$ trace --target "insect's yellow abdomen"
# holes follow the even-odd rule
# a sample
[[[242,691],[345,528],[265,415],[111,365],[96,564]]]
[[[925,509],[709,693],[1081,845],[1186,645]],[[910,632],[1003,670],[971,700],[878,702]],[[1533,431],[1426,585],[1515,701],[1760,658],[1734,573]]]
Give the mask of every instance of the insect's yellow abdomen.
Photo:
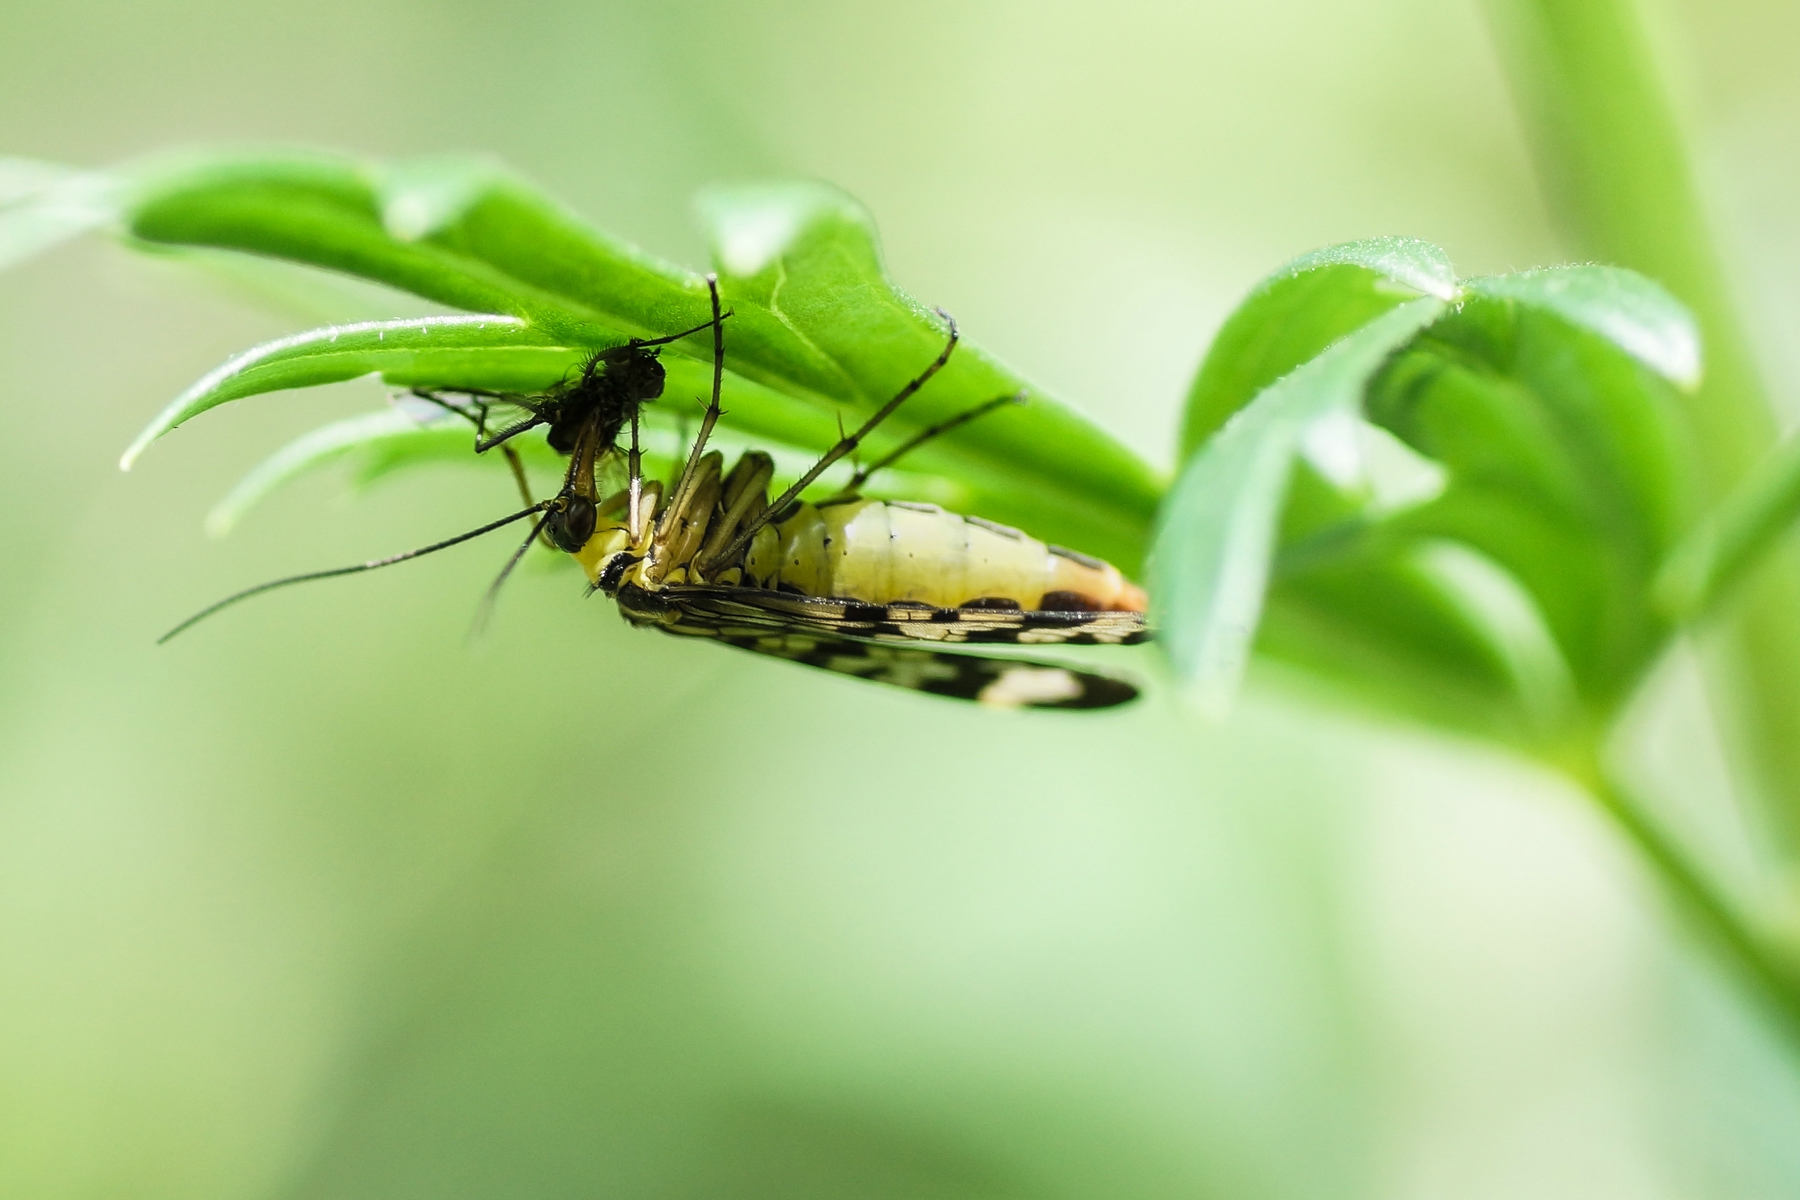
[[[981,601],[1010,602],[1027,611],[1041,608],[1144,611],[1145,595],[1109,564],[1048,545],[1016,530],[922,504],[860,500],[817,507],[805,503],[787,520],[758,534],[746,560],[746,580],[762,588],[785,588],[805,595],[848,598],[880,603],[912,601],[950,609]]]

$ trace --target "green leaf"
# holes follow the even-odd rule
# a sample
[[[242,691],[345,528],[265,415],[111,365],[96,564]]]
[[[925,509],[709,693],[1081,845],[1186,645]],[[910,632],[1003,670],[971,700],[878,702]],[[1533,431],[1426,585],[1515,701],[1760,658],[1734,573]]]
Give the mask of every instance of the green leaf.
[[[1669,377],[1682,380],[1691,327],[1659,290],[1626,272],[1574,268],[1478,282],[1461,290],[1462,300],[1391,358],[1365,390],[1366,417],[1447,472],[1437,496],[1387,512],[1371,512],[1355,492],[1308,473],[1286,512],[1262,650],[1341,682],[1347,690],[1437,723],[1544,748],[1615,708],[1666,642],[1669,624],[1647,602],[1654,573],[1688,519],[1688,471]]]
[[[1623,698],[1664,643],[1669,629],[1648,603],[1653,574],[1688,519],[1689,481],[1672,388],[1663,377],[1586,321],[1579,327],[1551,306],[1496,298],[1487,291],[1473,294],[1394,361],[1369,390],[1369,417],[1451,472],[1442,496],[1392,519],[1393,530],[1408,537],[1447,538],[1475,548],[1521,582],[1543,614],[1586,705],[1602,713]]]
[[[1354,413],[1368,380],[1394,352],[1444,311],[1444,300],[1423,296],[1374,319],[1263,391],[1187,462],[1164,507],[1155,542],[1152,579],[1153,595],[1166,653],[1199,702],[1214,711],[1229,703],[1240,681],[1256,631],[1275,548],[1276,534],[1296,456],[1309,433],[1330,419]]]
[[[1230,316],[1213,341],[1189,394],[1180,445],[1183,462],[1259,392],[1339,339],[1403,303],[1425,294],[1452,301],[1457,293],[1454,274],[1447,257],[1439,247],[1414,239],[1389,237],[1343,244],[1304,255],[1264,280]]]
[[[509,470],[501,455],[479,457],[471,453],[474,429],[465,421],[449,417],[423,425],[399,409],[386,409],[340,420],[301,436],[250,471],[207,515],[206,530],[217,538],[230,533],[249,510],[284,486],[303,476],[332,465],[346,464],[356,485],[366,486],[406,468],[425,465],[474,464],[503,475]],[[525,465],[558,477],[567,463],[540,437],[521,436],[511,443]],[[672,447],[658,444],[645,455],[651,471],[666,468]]]
[[[944,324],[887,278],[868,213],[842,193],[820,184],[783,184],[717,189],[702,194],[700,210],[712,236],[717,270],[735,311],[764,311],[782,332],[744,348],[746,338],[734,329],[731,351],[734,368],[769,382],[805,374],[846,412],[846,421],[871,412],[929,363],[944,348]],[[1030,402],[1009,407],[930,442],[907,460],[910,469],[962,480],[970,486],[974,512],[1111,559],[1130,573],[1139,565],[1162,482],[1146,465],[1086,420],[1048,399],[1021,376],[965,339],[944,371],[882,431],[886,445],[1000,395],[1025,391]]]
[[[74,237],[117,220],[120,209],[120,183],[107,173],[82,171],[36,160],[0,157],[0,270],[27,259]]]
[[[232,400],[273,391],[345,381],[380,371],[396,382],[457,377],[476,387],[472,377],[479,376],[482,386],[499,387],[498,379],[536,381],[553,369],[557,379],[581,353],[554,344],[516,317],[489,314],[429,317],[329,327],[270,342],[239,355],[207,374],[169,404],[138,436],[120,459],[121,469],[128,470],[151,443],[198,414]]]
[[[302,476],[337,465],[347,465],[353,482],[362,488],[414,467],[473,464],[504,474],[508,469],[501,455],[476,456],[472,452],[473,430],[467,422],[447,416],[423,425],[399,409],[386,409],[341,420],[300,436],[249,472],[209,513],[205,527],[212,536],[228,535],[250,510],[278,490]],[[651,410],[643,430],[642,451],[646,475],[670,480],[685,460],[697,421],[680,421],[667,410]],[[870,496],[925,499],[961,512],[967,497],[956,482],[900,470],[883,470],[867,483],[864,489]],[[778,490],[805,472],[816,460],[813,454],[720,429],[709,444],[731,460],[749,448],[770,453],[775,465],[774,485]],[[538,430],[511,441],[528,471],[541,471],[539,482],[561,477],[568,461],[549,447]],[[846,464],[826,475],[809,495],[826,496],[840,489],[853,468]]]
[[[1551,268],[1467,280],[1463,286],[1468,292],[1530,305],[1552,312],[1571,324],[1597,334],[1683,388],[1691,390],[1699,386],[1702,368],[1699,332],[1692,314],[1661,285],[1635,272],[1616,267],[1587,265]]]
[[[466,311],[505,314],[524,319],[553,337],[578,345],[613,333],[601,313],[568,297],[549,293],[480,254],[479,206],[420,237],[414,197],[426,172],[415,171],[385,190],[383,168],[333,156],[272,153],[259,155],[216,155],[146,171],[130,215],[129,232],[146,241],[247,251],[323,267],[374,280]],[[523,190],[486,164],[437,161],[437,175],[458,174],[469,197],[484,186],[499,194]],[[398,233],[384,218],[399,205]]]
[[[1800,512],[1800,438],[1790,437],[1779,446],[1675,547],[1658,573],[1654,589],[1658,610],[1672,621],[1685,622],[1702,617],[1787,536]]]
[[[374,374],[396,388],[475,388],[537,394],[565,379],[586,357],[588,350],[536,343],[528,325],[508,316],[451,316],[365,323],[321,329],[268,343],[231,359],[177,398],[139,435],[120,463],[128,470],[150,443],[195,415],[229,401],[285,389],[339,382]],[[809,460],[815,456],[804,448],[831,443],[837,436],[836,422],[824,413],[799,407],[786,397],[728,372],[721,392],[737,436],[722,434],[719,445],[796,452]],[[665,404],[646,408],[646,422],[673,430],[697,425],[699,412],[711,390],[711,365],[676,357],[666,362]],[[918,498],[954,506],[972,503],[974,492],[952,479],[913,468],[903,473],[882,472],[876,491],[893,479],[905,478],[921,488]],[[246,504],[298,473],[281,469],[240,500]],[[468,438],[441,443],[463,458],[473,454]],[[341,437],[366,427],[353,423],[335,433]],[[419,439],[418,446],[438,444],[433,435]],[[385,430],[378,420],[366,429]]]
[[[140,171],[128,227],[138,238],[162,244],[236,249],[344,272],[402,289],[455,308],[514,318],[530,333],[521,344],[578,351],[692,327],[708,314],[704,281],[598,233],[490,161],[450,157],[381,165],[317,154],[207,155]],[[702,206],[715,235],[728,307],[726,423],[742,434],[773,437],[818,452],[837,441],[837,426],[869,413],[934,358],[943,346],[942,324],[886,279],[868,217],[852,200],[818,184],[711,192]],[[932,423],[1003,394],[1027,391],[1031,401],[958,429],[921,450],[909,471],[964,499],[965,511],[1028,528],[1038,536],[1110,558],[1129,572],[1140,564],[1163,480],[1140,459],[965,340],[949,368],[870,439],[870,457]],[[228,383],[241,394],[344,377],[351,364],[306,363],[298,350],[261,378]],[[499,366],[496,344],[469,356],[462,379],[419,358],[418,369],[378,364],[389,382],[477,386],[476,374]],[[676,395],[677,363],[711,364],[704,338],[669,347],[670,393]],[[197,385],[158,421],[165,430],[209,401],[217,380]],[[551,356],[517,348],[516,361],[548,361]]]
[[[435,458],[434,451],[455,445],[454,459],[469,460],[470,436],[467,426],[448,423],[423,427],[399,410],[382,410],[342,420],[303,435],[252,470],[207,514],[206,532],[218,538],[228,534],[249,509],[285,484],[322,467],[389,442],[402,444],[407,448],[400,453]],[[498,457],[491,461],[494,466],[504,465]]]

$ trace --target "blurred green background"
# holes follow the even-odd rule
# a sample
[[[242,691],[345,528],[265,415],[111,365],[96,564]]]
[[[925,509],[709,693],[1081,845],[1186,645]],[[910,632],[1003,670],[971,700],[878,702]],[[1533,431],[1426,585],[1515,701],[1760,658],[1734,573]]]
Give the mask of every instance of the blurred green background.
[[[406,477],[358,498],[322,477],[280,496],[222,545],[203,538],[200,517],[242,471],[293,434],[381,401],[369,383],[239,405],[182,430],[122,477],[116,454],[166,399],[235,350],[313,322],[175,266],[86,241],[0,279],[0,846],[0,1194],[25,1197],[869,1196],[1776,1197],[1800,1192],[1800,1064],[1667,914],[1656,890],[1582,796],[1501,754],[1342,711],[1267,671],[1228,723],[1202,727],[1160,692],[1127,714],[982,713],[630,630],[564,573],[526,573],[474,647],[464,630],[504,547],[466,548],[394,571],[269,597],[161,650],[151,642],[172,620],[247,582],[404,548],[480,522],[511,502],[505,474],[475,469]],[[687,198],[718,179],[811,175],[843,185],[876,213],[897,281],[1162,465],[1169,463],[1181,394],[1214,326],[1260,275],[1312,246],[1390,232],[1442,243],[1465,275],[1563,260],[1478,6],[1461,2],[731,4],[14,3],[0,25],[0,148],[93,165],[181,143],[284,140],[378,154],[495,151],[603,226],[677,262],[702,262]],[[1772,0],[1684,0],[1652,11],[1749,329],[1778,396],[1800,397],[1799,8]],[[1735,821],[1693,667],[1678,657],[1634,722],[1645,768],[1690,804],[1668,814],[1728,877],[1757,871],[1755,833]]]

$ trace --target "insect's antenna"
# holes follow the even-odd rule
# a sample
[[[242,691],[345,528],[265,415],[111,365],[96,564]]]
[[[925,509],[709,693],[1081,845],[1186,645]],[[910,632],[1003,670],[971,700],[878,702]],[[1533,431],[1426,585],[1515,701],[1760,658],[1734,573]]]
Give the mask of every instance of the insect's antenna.
[[[982,417],[1002,407],[1025,403],[1028,393],[1024,390],[1014,393],[1000,396],[923,430],[877,461],[857,470],[844,488],[845,495],[852,494],[875,473],[890,466],[929,440]]]
[[[954,319],[941,309],[938,313],[948,324],[948,341],[938,357],[871,416],[854,434],[841,439],[804,474],[756,517],[745,524],[731,543],[701,566],[704,571],[722,562],[728,562],[748,545],[756,533],[771,522],[836,462],[856,449],[862,440],[945,366],[958,343],[960,335]]]
[[[526,538],[512,555],[504,567],[485,592],[470,631],[471,640],[484,630],[490,618],[502,586],[537,538],[548,519],[547,514],[540,517]]]
[[[355,565],[286,577],[261,584],[236,593],[209,606],[185,620],[157,639],[159,646],[206,618],[233,604],[265,592],[294,584],[363,572],[388,566],[436,552],[494,531],[544,510],[545,505],[539,504],[462,534],[427,546]]]

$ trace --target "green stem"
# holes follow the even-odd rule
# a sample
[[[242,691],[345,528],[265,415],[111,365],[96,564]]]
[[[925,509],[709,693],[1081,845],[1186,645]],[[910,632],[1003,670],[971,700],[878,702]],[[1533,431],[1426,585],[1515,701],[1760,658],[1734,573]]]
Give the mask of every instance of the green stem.
[[[1716,503],[1741,481],[1775,439],[1775,424],[1747,344],[1733,313],[1674,113],[1661,83],[1634,0],[1485,0],[1547,193],[1577,253],[1637,269],[1663,282],[1695,312],[1706,345],[1707,379],[1688,405],[1688,415],[1708,495]],[[1768,571],[1726,632],[1732,669],[1720,678],[1720,710],[1738,726],[1727,734],[1749,759],[1768,810],[1766,825],[1789,857],[1800,857],[1800,620],[1800,571],[1789,558],[1784,570]]]
[[[1796,1049],[1800,1049],[1800,969],[1780,947],[1759,933],[1732,904],[1716,892],[1700,871],[1606,771],[1599,768],[1578,773],[1580,780],[1656,871],[1675,900],[1701,933],[1707,937],[1774,1016]]]

